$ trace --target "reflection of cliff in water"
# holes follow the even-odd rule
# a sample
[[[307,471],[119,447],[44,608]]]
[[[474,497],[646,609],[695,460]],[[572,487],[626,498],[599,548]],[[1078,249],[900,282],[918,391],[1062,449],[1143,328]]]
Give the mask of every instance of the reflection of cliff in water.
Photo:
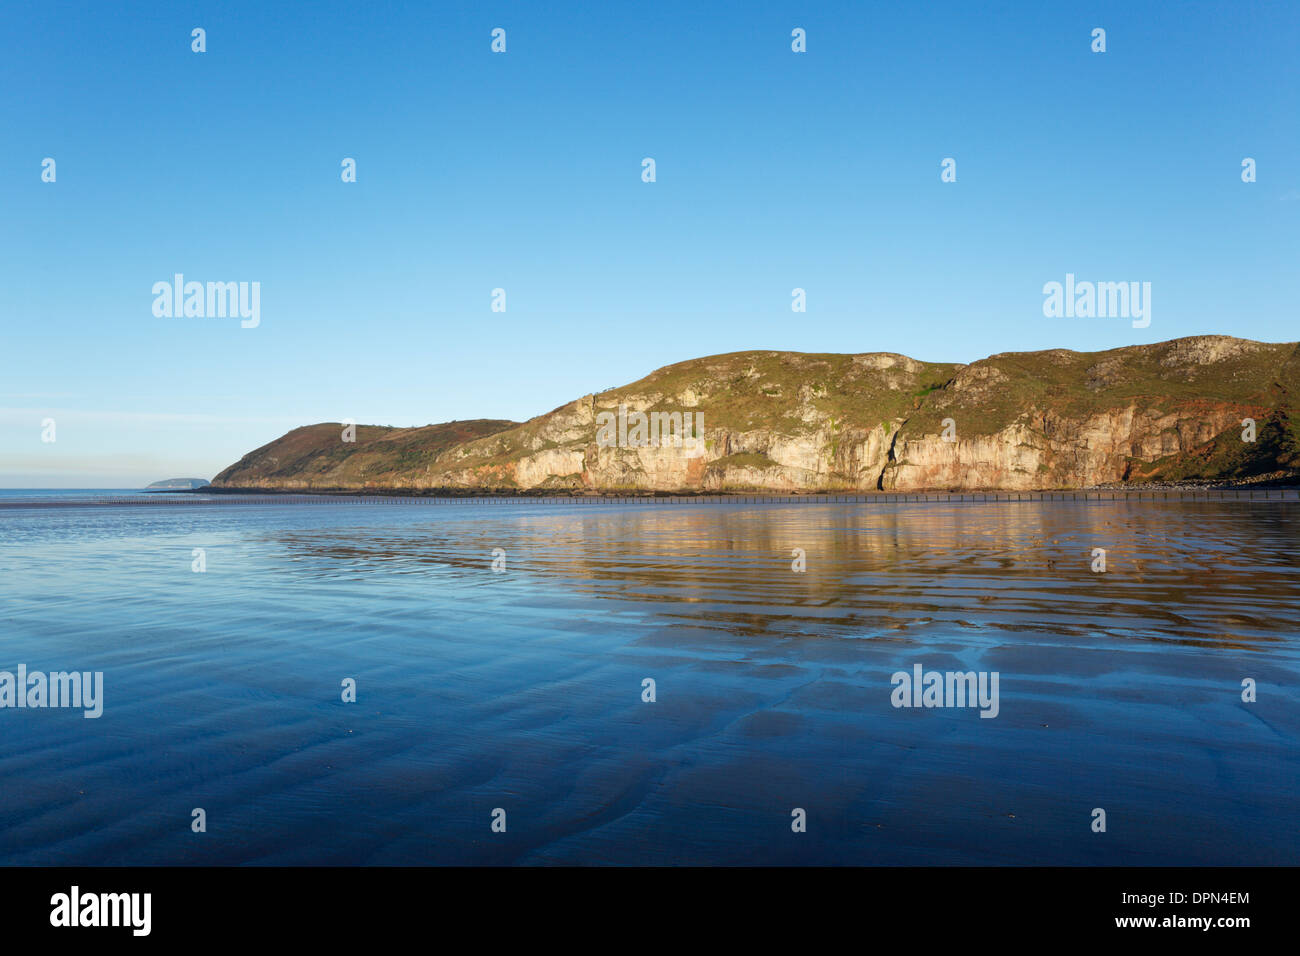
[[[1057,502],[871,506],[801,505],[600,508],[512,507],[452,520],[449,512],[430,514],[431,521],[392,526],[278,532],[267,542],[294,555],[301,570],[369,580],[385,573],[451,573],[480,588],[486,602],[508,592],[511,574],[548,584],[554,593],[628,602],[663,625],[680,627],[680,640],[731,644],[736,637],[918,639],[937,632],[965,634],[972,641],[1018,631],[1060,641],[1114,639],[1246,647],[1281,640],[1293,625],[1288,612],[1299,582],[1293,545],[1300,523],[1294,505],[1275,502]],[[506,551],[505,576],[490,571],[494,547]],[[1106,573],[1092,571],[1094,548],[1106,550]],[[806,554],[806,572],[792,571],[796,548]]]

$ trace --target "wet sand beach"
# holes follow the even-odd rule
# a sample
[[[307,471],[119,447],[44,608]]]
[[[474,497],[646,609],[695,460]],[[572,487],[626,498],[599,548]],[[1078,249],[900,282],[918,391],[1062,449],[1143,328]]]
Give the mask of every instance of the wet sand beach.
[[[548,503],[341,506],[304,500],[140,507],[118,504],[7,507],[0,516],[2,669],[103,671],[104,715],[89,721],[75,710],[0,710],[0,862],[8,864],[1294,864],[1300,861],[1300,711],[1296,625],[1300,618],[1300,509],[1286,500],[1118,500],[878,502]],[[927,670],[998,672],[1001,707],[993,720],[970,708],[894,708],[890,675],[919,664]],[[207,833],[190,832],[194,807],[206,809]],[[356,679],[357,702],[340,700],[342,679]],[[807,833],[791,832],[793,809],[806,810]],[[506,810],[507,832],[491,832],[493,809]],[[1242,702],[1242,679],[1256,681],[1257,701]],[[1090,828],[1096,807],[1107,810],[1107,832]],[[1106,549],[1106,572],[1092,571],[1093,548]],[[205,549],[206,572],[192,572],[193,548]],[[656,701],[642,701],[643,679],[655,680]],[[792,571],[793,549],[803,549],[807,570]]]

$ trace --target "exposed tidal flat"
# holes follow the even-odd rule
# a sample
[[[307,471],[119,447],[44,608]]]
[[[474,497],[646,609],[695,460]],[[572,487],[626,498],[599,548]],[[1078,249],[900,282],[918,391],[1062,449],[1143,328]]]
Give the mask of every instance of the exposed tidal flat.
[[[103,671],[103,715],[93,721],[72,710],[0,710],[0,862],[8,864],[1293,864],[1300,862],[1299,507],[1274,489],[1272,499],[1105,496],[985,500],[618,502],[402,502],[182,496],[175,507],[143,507],[93,496],[13,503],[0,512],[0,669]],[[994,720],[967,708],[894,708],[890,675],[921,664],[926,670],[999,672],[1000,706]],[[207,833],[190,832],[193,808],[207,811]],[[807,810],[807,833],[791,832],[792,809]],[[340,682],[356,679],[357,703],[341,701]],[[491,812],[506,810],[507,832],[491,832]],[[1091,831],[1095,807],[1107,810],[1107,832]],[[1092,549],[1106,549],[1106,573],[1092,571]],[[641,701],[645,677],[656,680],[656,702]],[[1257,700],[1242,701],[1242,679],[1256,681]],[[791,570],[793,549],[806,553],[806,572]],[[193,549],[204,548],[206,571],[192,571]]]

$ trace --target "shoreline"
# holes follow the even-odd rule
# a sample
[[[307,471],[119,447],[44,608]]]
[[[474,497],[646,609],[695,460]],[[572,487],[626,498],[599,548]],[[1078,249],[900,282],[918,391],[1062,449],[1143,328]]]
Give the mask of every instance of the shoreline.
[[[981,495],[1016,496],[1039,495],[1123,493],[1127,495],[1161,492],[1199,492],[1225,490],[1300,490],[1300,475],[1282,474],[1240,479],[1212,479],[1139,483],[1113,482],[1083,487],[1067,487],[1044,489],[956,489],[938,488],[902,490],[854,489],[809,489],[799,490],[769,489],[717,491],[682,489],[672,491],[639,489],[596,491],[577,491],[560,489],[444,488],[409,488],[378,486],[367,488],[278,488],[213,486],[169,492],[173,494],[258,495],[472,499],[481,498],[533,500],[540,499],[594,500],[639,498],[652,499],[681,498],[838,498],[847,497],[869,499],[930,495],[951,497]]]
[[[0,499],[0,509],[136,505],[147,506],[186,506],[254,504],[269,505],[314,504],[346,505],[377,504],[434,505],[479,504],[611,505],[772,504],[855,504],[1099,502],[1206,502],[1223,501],[1300,503],[1300,485],[1280,486],[1170,488],[1158,487],[1029,491],[898,492],[653,494],[468,494],[446,495],[395,493],[377,489],[365,492],[278,491],[225,489],[195,498],[188,491],[165,495],[138,493],[112,496],[40,500]]]

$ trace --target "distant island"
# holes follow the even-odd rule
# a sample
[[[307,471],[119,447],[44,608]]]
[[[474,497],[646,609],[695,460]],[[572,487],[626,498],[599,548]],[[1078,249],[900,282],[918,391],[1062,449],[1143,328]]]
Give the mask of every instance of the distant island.
[[[661,368],[638,382],[589,395],[523,423],[484,419],[405,428],[327,423],[301,427],[250,453],[215,477],[210,490],[437,493],[653,493],[1040,490],[1197,481],[1289,483],[1300,477],[1300,438],[1296,405],[1300,390],[1300,347],[1219,336],[1199,336],[1089,353],[1061,349],[997,354],[969,364],[925,362],[894,353],[824,354],[755,350],[696,359]]]
[[[189,478],[176,478],[154,482],[146,486],[145,491],[176,491],[195,490],[209,486],[209,482],[205,479]]]

